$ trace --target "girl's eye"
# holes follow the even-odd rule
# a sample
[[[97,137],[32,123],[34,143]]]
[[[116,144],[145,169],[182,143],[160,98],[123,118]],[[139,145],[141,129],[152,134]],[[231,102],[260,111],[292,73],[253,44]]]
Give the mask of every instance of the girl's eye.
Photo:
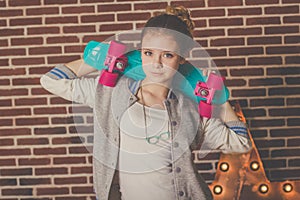
[[[169,53],[165,53],[164,56],[166,58],[173,58],[175,56],[173,54]]]
[[[152,54],[152,52],[150,51],[144,51],[144,55],[149,56],[153,55]]]

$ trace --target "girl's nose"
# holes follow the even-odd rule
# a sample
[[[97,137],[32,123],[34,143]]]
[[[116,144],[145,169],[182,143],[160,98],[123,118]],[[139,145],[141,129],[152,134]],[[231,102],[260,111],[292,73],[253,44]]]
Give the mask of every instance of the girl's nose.
[[[162,68],[161,56],[159,55],[155,55],[153,58],[153,66],[156,68]]]

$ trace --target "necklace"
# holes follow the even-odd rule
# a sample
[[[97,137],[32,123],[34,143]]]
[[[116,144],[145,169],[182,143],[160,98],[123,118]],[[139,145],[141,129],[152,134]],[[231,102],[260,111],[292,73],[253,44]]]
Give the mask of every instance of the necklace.
[[[168,124],[167,125],[168,130],[165,132],[160,133],[156,135],[152,136],[149,137],[148,135],[147,122],[147,118],[145,108],[145,102],[143,96],[143,90],[141,85],[141,96],[143,112],[144,121],[146,141],[150,144],[156,144],[161,140],[165,141],[169,140],[171,136],[169,126],[169,120],[167,120]]]

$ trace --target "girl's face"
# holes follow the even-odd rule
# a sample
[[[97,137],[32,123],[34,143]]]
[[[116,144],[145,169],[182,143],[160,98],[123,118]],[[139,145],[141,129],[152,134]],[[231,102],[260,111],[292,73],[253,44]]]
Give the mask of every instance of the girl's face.
[[[143,69],[146,75],[145,80],[152,82],[164,84],[168,84],[170,83],[180,64],[184,64],[184,59],[178,55],[179,50],[180,50],[178,45],[174,39],[170,36],[159,34],[153,34],[149,33],[144,36],[142,43],[142,52],[141,50],[142,57],[142,61]]]

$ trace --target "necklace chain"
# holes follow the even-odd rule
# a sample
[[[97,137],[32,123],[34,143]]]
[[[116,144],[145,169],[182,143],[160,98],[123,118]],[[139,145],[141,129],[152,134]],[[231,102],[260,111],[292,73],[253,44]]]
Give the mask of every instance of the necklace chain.
[[[163,135],[165,140],[166,140],[170,139],[171,135],[170,137],[169,123],[169,120],[166,121],[168,122],[167,129],[168,129],[167,132],[165,132],[161,133],[159,137],[155,136],[151,137],[148,137],[147,121],[147,117],[145,109],[145,103],[143,95],[143,91],[142,86],[140,87],[141,95],[142,104],[143,112],[144,121],[146,141],[150,144],[154,144],[158,143],[159,140]],[[154,141],[152,140],[153,138],[154,140]]]

